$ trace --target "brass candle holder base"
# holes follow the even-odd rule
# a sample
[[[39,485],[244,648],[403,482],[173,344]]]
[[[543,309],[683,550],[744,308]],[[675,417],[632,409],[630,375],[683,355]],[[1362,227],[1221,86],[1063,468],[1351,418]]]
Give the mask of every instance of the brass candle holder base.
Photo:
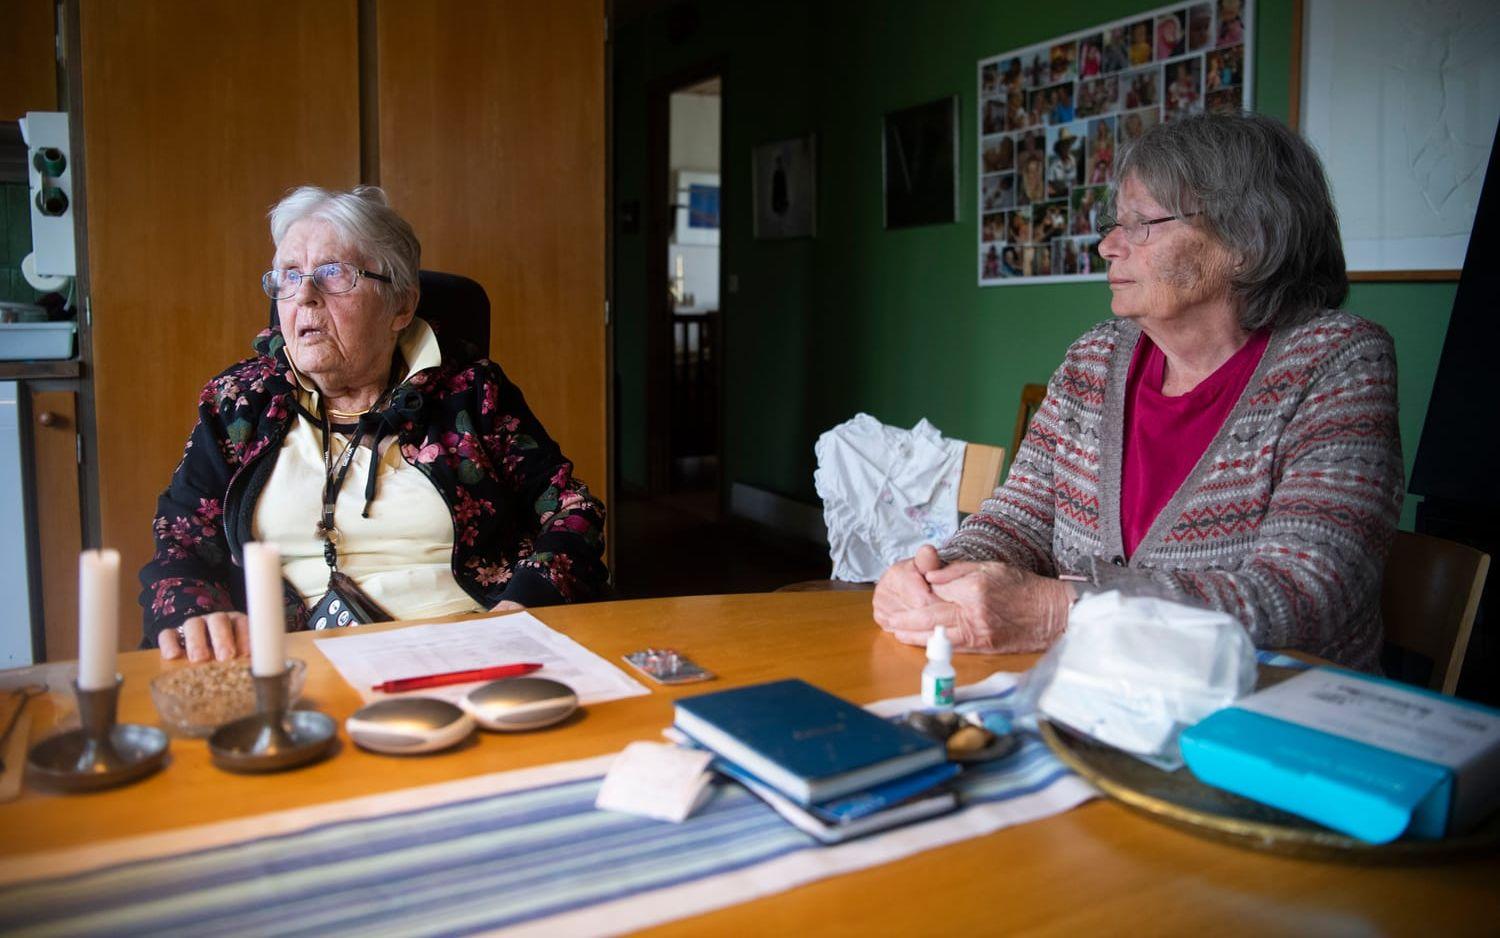
[[[336,739],[336,727],[333,720],[320,712],[309,710],[288,710],[288,687],[291,670],[289,665],[282,673],[268,676],[254,675],[258,713],[220,726],[208,739],[208,747],[214,764],[227,771],[251,774],[281,771],[311,763],[327,754]]]
[[[114,687],[86,691],[74,684],[82,726],[78,729],[57,734],[35,745],[28,754],[28,771],[32,780],[46,787],[69,792],[93,791],[124,785],[144,777],[161,768],[169,745],[167,734],[155,727],[135,724],[116,724],[116,717],[121,677],[116,675]]]

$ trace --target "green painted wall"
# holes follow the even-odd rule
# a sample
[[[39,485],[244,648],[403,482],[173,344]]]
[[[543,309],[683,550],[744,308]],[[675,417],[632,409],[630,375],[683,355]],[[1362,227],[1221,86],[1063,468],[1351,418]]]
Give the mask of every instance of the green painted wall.
[[[1156,4],[1102,0],[1036,7],[971,0],[918,4],[892,0],[700,4],[701,28],[681,45],[668,41],[662,14],[625,25],[616,37],[616,200],[643,197],[645,82],[716,55],[725,60],[724,271],[739,277],[740,290],[723,296],[726,349],[726,477],[814,503],[812,445],[819,433],[862,409],[889,423],[908,426],[925,415],[947,435],[1008,445],[1021,385],[1046,381],[1071,339],[1110,314],[1108,289],[1101,283],[978,288],[976,282],[976,64],[979,59],[1150,8]],[[957,224],[885,232],[881,222],[881,118],[886,111],[955,93],[961,100],[961,214]],[[1347,308],[1384,325],[1395,337],[1401,376],[1401,429],[1409,468],[1420,433],[1456,284],[1361,284],[1354,285]],[[749,151],[754,144],[808,132],[818,134],[819,221],[815,240],[758,242],[750,236]],[[622,478],[628,483],[644,479],[642,398],[643,237],[616,235],[616,331]],[[1257,6],[1255,101],[1260,112],[1286,117],[1291,56],[1291,0],[1263,0]]]

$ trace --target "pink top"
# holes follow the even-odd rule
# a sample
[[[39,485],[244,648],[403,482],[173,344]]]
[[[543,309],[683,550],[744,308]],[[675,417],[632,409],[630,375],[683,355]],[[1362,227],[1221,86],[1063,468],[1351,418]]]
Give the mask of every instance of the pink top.
[[[1135,349],[1127,377],[1120,510],[1123,543],[1127,556],[1133,554],[1153,522],[1192,471],[1235,406],[1260,361],[1269,339],[1269,329],[1254,332],[1244,346],[1229,358],[1215,372],[1187,393],[1175,397],[1162,394],[1166,360],[1162,351],[1143,333]]]

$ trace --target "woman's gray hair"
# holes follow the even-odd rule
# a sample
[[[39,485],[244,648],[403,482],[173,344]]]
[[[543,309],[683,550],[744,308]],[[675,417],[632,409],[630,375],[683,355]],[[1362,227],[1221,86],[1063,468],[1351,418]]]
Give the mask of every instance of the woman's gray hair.
[[[384,191],[376,186],[359,186],[350,191],[332,190],[308,185],[294,188],[268,212],[273,243],[278,247],[289,229],[298,222],[309,219],[320,219],[330,223],[343,241],[363,254],[365,262],[392,279],[392,284],[371,281],[392,307],[419,289],[420,245],[410,224],[392,208]]]
[[[1132,176],[1172,215],[1201,214],[1190,221],[1207,231],[1238,257],[1231,278],[1231,292],[1239,302],[1241,326],[1252,331],[1267,325],[1296,325],[1325,309],[1341,307],[1348,293],[1348,282],[1338,222],[1323,166],[1311,145],[1281,122],[1258,114],[1219,114],[1190,116],[1154,126],[1120,155],[1111,204],[1121,182]]]

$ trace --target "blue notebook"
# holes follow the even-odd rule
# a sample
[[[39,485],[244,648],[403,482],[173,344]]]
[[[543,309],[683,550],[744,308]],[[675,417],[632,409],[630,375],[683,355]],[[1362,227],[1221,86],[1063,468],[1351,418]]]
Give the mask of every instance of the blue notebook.
[[[946,760],[944,746],[906,726],[892,724],[856,705],[795,678],[679,699],[676,704],[675,726],[705,747],[732,761],[798,803],[809,804],[860,791]]]
[[[930,789],[874,812],[860,816],[834,820],[824,816],[817,805],[807,806],[799,805],[742,768],[721,758],[714,761],[715,770],[740,783],[799,829],[826,844],[833,844],[953,811],[959,806],[958,794],[950,786]],[[946,762],[957,772],[960,766]]]

